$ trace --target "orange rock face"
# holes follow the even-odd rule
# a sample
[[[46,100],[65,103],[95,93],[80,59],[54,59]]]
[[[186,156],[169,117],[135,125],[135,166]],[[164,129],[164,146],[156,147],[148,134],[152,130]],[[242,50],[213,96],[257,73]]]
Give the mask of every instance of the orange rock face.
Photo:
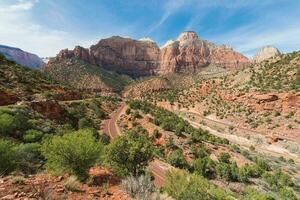
[[[240,54],[225,46],[219,46],[199,38],[195,32],[190,31],[188,32],[183,32],[176,41],[170,42],[161,49],[160,50],[155,42],[148,40],[143,40],[139,41],[128,38],[123,38],[118,36],[114,36],[110,38],[101,40],[96,45],[92,45],[89,49],[77,46],[74,50],[70,50],[66,49],[61,51],[54,60],[58,60],[75,57],[81,59],[90,63],[99,65],[107,69],[134,76],[141,76],[157,74],[182,73],[193,73],[210,64],[214,64],[221,67],[228,68],[234,68],[243,66],[249,63],[248,58]],[[54,61],[50,61],[49,66]]]
[[[17,103],[15,102],[19,101],[19,97],[18,99],[17,95],[10,93],[8,93],[0,91],[0,106],[12,104]]]

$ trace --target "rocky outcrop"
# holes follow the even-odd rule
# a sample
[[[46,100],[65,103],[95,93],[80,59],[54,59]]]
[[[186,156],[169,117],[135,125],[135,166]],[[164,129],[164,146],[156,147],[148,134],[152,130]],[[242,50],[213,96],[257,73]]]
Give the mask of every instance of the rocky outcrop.
[[[205,41],[199,39],[197,34],[194,32],[184,32],[179,36],[177,40],[161,49],[161,55],[160,59],[161,63],[159,71],[160,74],[174,73],[183,72],[185,73],[190,72],[194,72],[203,67],[207,66],[209,63],[209,49]]]
[[[133,76],[137,76],[152,75],[158,66],[159,60],[159,48],[155,43],[148,39],[144,39],[140,41],[135,40],[127,38],[123,38],[118,36],[116,36],[106,39],[100,40],[98,44],[92,46],[88,49],[78,46],[73,50],[66,49],[61,51],[54,60],[56,61],[74,57],[81,59],[89,63],[99,65],[106,69],[126,74]],[[49,64],[53,63],[53,59]]]
[[[102,39],[96,44],[87,49],[78,46],[73,50],[66,49],[61,51],[53,61],[58,61],[63,59],[76,57],[89,63],[98,65],[108,70],[115,71],[133,76],[143,76],[157,74],[180,73],[193,73],[210,64],[212,64],[226,68],[234,68],[243,66],[250,61],[244,56],[225,46],[219,46],[204,40],[200,39],[196,33],[191,31],[181,33],[176,41],[168,41],[160,50],[154,41],[149,38],[144,38],[137,40],[116,36],[106,39]],[[54,63],[50,60],[49,64]]]
[[[239,68],[245,66],[249,64],[248,58],[239,53],[235,52],[232,48],[224,45],[219,46],[205,40],[200,39],[196,33],[192,31],[188,31],[181,34],[176,41],[169,41],[165,44],[161,50],[161,54],[160,61],[161,61],[160,68],[158,71],[160,74],[164,74],[180,72],[195,72],[208,65],[213,64],[219,67],[228,68]]]
[[[239,53],[234,51],[232,48],[225,45],[220,45],[222,46],[212,47],[210,49],[210,62],[215,65],[219,67],[228,68],[240,68],[246,66],[250,64],[249,59],[243,55]]]
[[[14,61],[19,64],[28,67],[33,68],[37,68],[42,66],[45,64],[42,59],[37,56],[37,55],[29,53],[17,48],[1,45],[0,46],[0,54],[2,54],[8,59]]]
[[[3,106],[13,104],[19,101],[20,100],[16,94],[6,92],[2,91],[0,91],[0,106]]]
[[[125,89],[124,93],[123,91],[123,96],[126,97],[134,98],[138,98],[144,95],[144,94],[148,94],[152,92],[159,92],[164,91],[170,89],[170,87],[167,81],[163,78],[157,77],[158,78],[153,78],[149,80],[145,81],[129,87]]]
[[[270,58],[277,56],[281,54],[280,51],[276,48],[272,46],[266,46],[264,47],[259,50],[258,51],[254,56],[253,59],[254,62],[259,63]]]
[[[30,102],[30,106],[36,111],[42,114],[45,118],[54,119],[58,119],[61,117],[63,110],[59,104],[57,103],[59,102],[48,100],[44,100],[46,101],[36,101]]]

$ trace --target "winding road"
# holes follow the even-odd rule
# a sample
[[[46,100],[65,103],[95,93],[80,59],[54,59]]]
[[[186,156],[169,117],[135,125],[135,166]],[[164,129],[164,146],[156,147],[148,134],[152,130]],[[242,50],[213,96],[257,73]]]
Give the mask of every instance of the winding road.
[[[108,135],[113,139],[117,137],[117,136],[121,134],[121,132],[117,124],[117,121],[120,116],[126,111],[127,107],[126,103],[122,103],[118,109],[109,115],[109,119],[106,119],[103,123],[103,125],[104,133]],[[154,177],[154,185],[159,188],[163,186],[165,182],[166,172],[172,168],[171,166],[157,159],[155,159],[149,163],[149,168],[152,173],[153,173]]]

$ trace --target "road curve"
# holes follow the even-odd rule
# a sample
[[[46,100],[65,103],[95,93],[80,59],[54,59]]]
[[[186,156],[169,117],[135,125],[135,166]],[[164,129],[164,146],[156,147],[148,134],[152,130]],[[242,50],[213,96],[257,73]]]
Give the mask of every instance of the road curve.
[[[105,135],[106,134],[112,138],[110,139],[113,139],[120,135],[121,133],[117,124],[117,121],[120,116],[126,111],[127,107],[126,103],[122,103],[120,107],[115,111],[109,115],[109,119],[104,120],[103,127]],[[154,177],[154,185],[159,188],[163,186],[165,182],[165,179],[166,173],[171,167],[167,164],[157,159],[155,159],[149,163],[149,168],[152,173],[153,173]]]

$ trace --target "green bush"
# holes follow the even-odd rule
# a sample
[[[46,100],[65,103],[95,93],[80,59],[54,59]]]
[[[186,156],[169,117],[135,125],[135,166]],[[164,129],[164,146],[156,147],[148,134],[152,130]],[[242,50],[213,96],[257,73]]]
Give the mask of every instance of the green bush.
[[[192,164],[193,171],[198,174],[204,177],[209,178],[214,178],[215,174],[215,169],[216,165],[213,160],[206,156],[207,157],[195,159]]]
[[[37,172],[37,169],[41,166],[43,157],[42,159],[41,150],[40,152],[41,145],[36,143],[30,143],[26,144],[21,144],[15,148],[16,152],[17,161],[18,169],[23,172],[29,174],[31,174]]]
[[[183,169],[184,168],[188,168],[188,164],[184,155],[183,154],[182,150],[181,149],[177,149],[175,150],[169,155],[167,159],[168,163],[170,163],[172,166]]]
[[[92,128],[94,126],[92,120],[87,118],[82,118],[80,119],[79,119],[78,123],[78,127],[79,129]]]
[[[223,163],[230,163],[230,155],[227,153],[222,152],[219,157],[218,160]]]
[[[295,185],[292,179],[289,175],[285,173],[280,170],[276,170],[275,173],[271,173],[265,172],[263,175],[263,179],[267,182],[271,189],[278,191],[280,189],[287,187],[292,187]]]
[[[243,200],[275,200],[275,198],[270,195],[269,194],[260,192],[252,188],[246,188],[245,193],[245,195],[240,199]]]
[[[10,142],[6,140],[0,139],[0,176],[3,175],[7,174],[14,170],[16,167],[16,153],[14,149],[14,145]]]
[[[24,142],[30,143],[34,142],[38,142],[42,139],[43,135],[43,133],[39,131],[31,129],[26,131],[24,136],[23,137]]]
[[[153,152],[154,148],[149,138],[144,134],[134,131],[133,130],[123,134],[119,137],[112,141],[112,143],[108,146],[107,153],[107,161],[111,166],[117,175],[122,176],[126,176],[131,174],[135,176],[140,174],[144,172],[144,170],[148,164],[148,162],[153,156]]]
[[[12,133],[16,128],[15,119],[12,115],[5,113],[0,113],[0,134],[8,135]]]
[[[217,164],[216,170],[219,177],[225,179],[227,181],[238,181],[239,179],[239,170],[236,164],[237,163],[226,163],[222,162]]]
[[[218,188],[211,184],[204,178],[195,174],[188,174],[187,172],[180,170],[175,170],[167,172],[166,177],[166,183],[164,187],[165,191],[176,200],[212,200],[221,200],[232,199],[230,192],[226,192],[220,188]]]
[[[88,129],[84,129],[78,131],[66,134],[62,136],[55,136],[49,140],[45,140],[42,145],[42,153],[47,161],[46,165],[47,169],[55,173],[61,173],[65,172],[73,174],[77,176],[81,180],[85,180],[88,176],[88,172],[89,168],[93,166],[99,158],[101,154],[102,147],[103,145],[99,142],[97,142],[93,136],[93,132]]]

